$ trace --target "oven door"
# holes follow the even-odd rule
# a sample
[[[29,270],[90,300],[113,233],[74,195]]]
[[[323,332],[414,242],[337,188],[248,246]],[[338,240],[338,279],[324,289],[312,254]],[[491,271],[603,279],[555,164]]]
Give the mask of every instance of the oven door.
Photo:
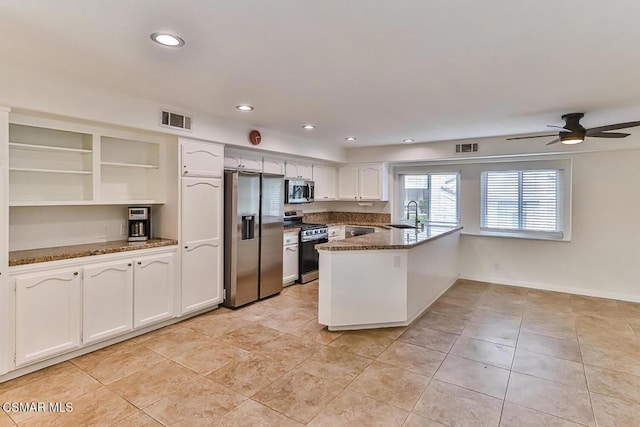
[[[320,239],[303,242],[300,242],[300,256],[299,260],[300,282],[305,283],[317,279],[319,275],[318,268],[319,270],[319,254],[315,247],[315,245],[328,242],[328,238],[325,237]]]
[[[314,186],[312,181],[294,180],[285,180],[286,192],[286,196],[285,203],[290,204],[294,204],[309,203],[313,202],[313,190]]]

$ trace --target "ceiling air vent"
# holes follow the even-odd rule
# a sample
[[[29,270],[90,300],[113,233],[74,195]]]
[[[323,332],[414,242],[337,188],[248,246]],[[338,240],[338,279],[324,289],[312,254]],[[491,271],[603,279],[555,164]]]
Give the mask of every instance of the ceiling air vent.
[[[162,110],[161,113],[161,125],[173,128],[185,130],[191,130],[192,122],[192,118],[183,114]]]
[[[464,144],[456,144],[456,148],[455,152],[458,153],[477,152],[478,150],[478,144],[476,143],[466,143]]]

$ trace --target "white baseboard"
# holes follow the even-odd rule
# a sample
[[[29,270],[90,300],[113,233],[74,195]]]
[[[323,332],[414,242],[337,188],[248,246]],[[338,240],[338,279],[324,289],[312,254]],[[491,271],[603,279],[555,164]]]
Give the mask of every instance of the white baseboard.
[[[549,284],[543,284],[535,282],[512,280],[507,281],[503,279],[479,275],[467,274],[462,273],[460,276],[461,279],[465,279],[485,282],[509,286],[530,288],[534,289],[560,292],[578,295],[603,298],[640,303],[640,296],[614,292],[601,291],[583,288],[567,287]]]

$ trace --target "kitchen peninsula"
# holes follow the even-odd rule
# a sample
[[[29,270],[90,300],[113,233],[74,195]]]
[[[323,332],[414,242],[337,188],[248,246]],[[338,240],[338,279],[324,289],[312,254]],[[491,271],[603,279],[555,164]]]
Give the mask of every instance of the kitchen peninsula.
[[[330,330],[344,330],[402,326],[408,325],[441,295],[459,276],[458,252],[459,238],[461,227],[426,226],[424,230],[414,229],[390,229],[375,233],[327,243],[316,246],[320,254],[319,285],[319,323],[327,325]]]

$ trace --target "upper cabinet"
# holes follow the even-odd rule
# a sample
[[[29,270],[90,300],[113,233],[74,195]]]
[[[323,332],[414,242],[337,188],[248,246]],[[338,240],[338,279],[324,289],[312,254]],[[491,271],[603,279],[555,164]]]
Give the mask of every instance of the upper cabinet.
[[[344,200],[371,201],[388,201],[388,174],[386,164],[382,163],[374,163],[372,164],[350,165],[339,168],[339,199]]]
[[[285,161],[280,159],[264,158],[263,161],[263,173],[273,174],[280,175],[285,175]]]
[[[358,166],[343,166],[339,170],[339,178],[338,197],[342,200],[358,200],[359,196],[358,173]]]
[[[315,185],[314,191],[315,191],[314,199],[317,201],[330,200],[337,200],[337,169],[334,167],[322,165],[313,165],[313,178]]]
[[[311,164],[298,163],[286,162],[286,170],[285,177],[289,179],[298,179],[311,180],[313,175],[312,168]]]
[[[165,189],[162,184],[167,170],[167,151],[169,147],[167,138],[87,126],[78,124],[21,116],[12,116],[9,128],[9,206],[69,205],[153,203],[164,203]]]
[[[240,170],[258,172],[262,172],[262,158],[259,156],[254,156],[250,153],[238,152],[231,150],[226,150],[224,157],[224,169]]]
[[[221,145],[191,140],[181,139],[180,143],[182,159],[182,175],[187,176],[199,176],[222,177],[224,157],[224,147]]]

